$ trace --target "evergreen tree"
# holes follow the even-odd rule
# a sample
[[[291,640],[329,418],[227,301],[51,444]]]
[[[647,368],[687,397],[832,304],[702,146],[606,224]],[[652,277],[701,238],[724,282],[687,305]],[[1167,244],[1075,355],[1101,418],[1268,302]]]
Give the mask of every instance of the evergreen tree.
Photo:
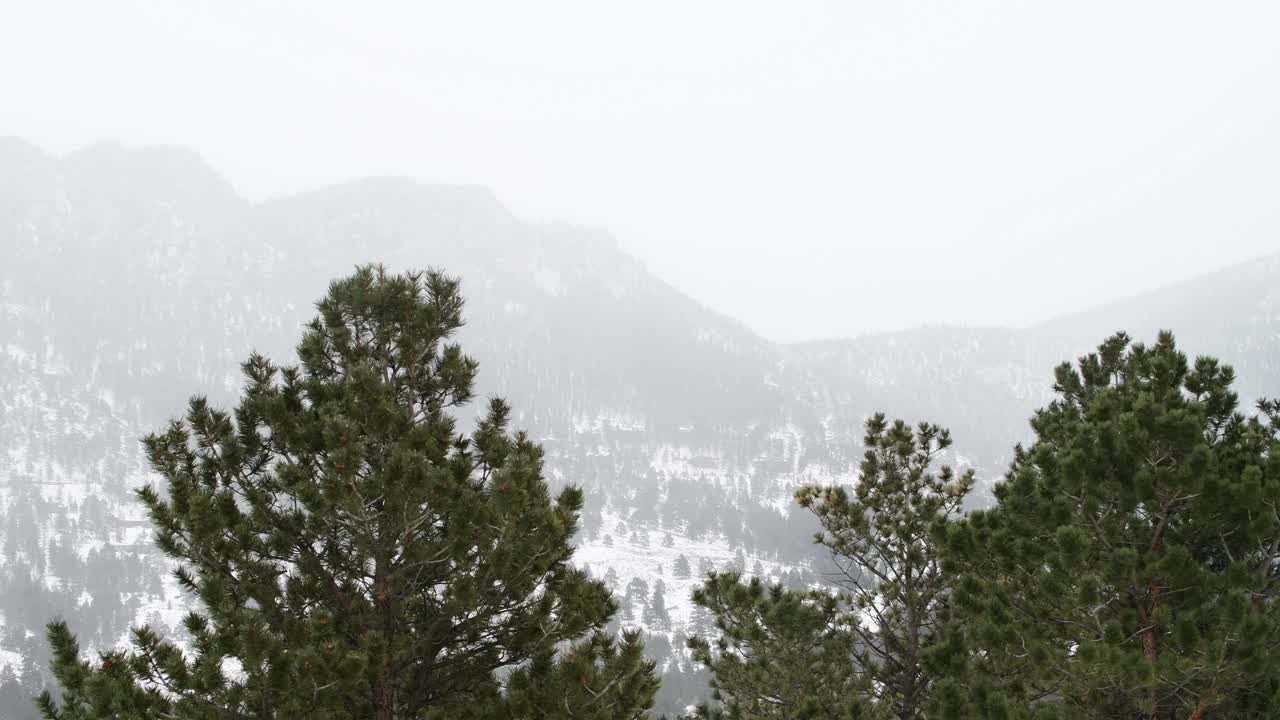
[[[924,717],[930,678],[923,666],[926,649],[939,642],[947,587],[929,531],[955,515],[973,483],[972,471],[957,476],[949,467],[932,468],[937,456],[951,444],[948,432],[928,423],[913,429],[900,421],[889,425],[881,414],[868,421],[860,479],[852,495],[842,487],[805,487],[796,494],[799,502],[815,514],[823,528],[816,541],[828,548],[841,574],[838,592],[783,589],[783,585],[766,586],[758,576],[744,583],[736,573],[712,575],[693,598],[714,616],[719,637],[713,643],[699,637],[688,642],[695,658],[711,670],[715,704],[701,709],[702,716],[731,718],[874,717],[912,719]]]
[[[673,572],[677,578],[686,579],[691,576],[692,569],[686,555],[680,554],[675,561],[673,567]]]
[[[671,621],[669,614],[665,606],[665,583],[660,579],[655,582],[650,599],[643,612],[642,621],[650,631],[665,631],[669,629]]]
[[[593,633],[589,642],[577,644],[557,659],[551,651],[544,651],[528,666],[517,669],[509,679],[503,718],[562,718],[566,720],[638,720],[645,717],[658,688],[653,662],[646,659],[639,631],[628,631],[617,641],[603,632]]]
[[[1277,443],[1280,410],[1275,403],[1261,402],[1258,417],[1239,414],[1231,369],[1206,356],[1190,363],[1167,332],[1153,346],[1133,345],[1123,333],[1109,339],[1075,366],[1064,364],[1055,371],[1056,399],[1033,416],[1034,445],[1017,449],[1006,479],[995,488],[997,505],[947,529],[950,563],[962,574],[955,591],[955,629],[936,659],[951,677],[936,692],[937,717],[1027,716],[1142,719],[1273,718],[1280,706],[1280,570],[1280,447]]]
[[[848,624],[856,638],[850,670],[864,674],[879,706],[895,718],[910,720],[923,717],[931,678],[923,666],[927,649],[940,642],[949,579],[942,574],[937,549],[930,530],[956,516],[975,479],[971,470],[958,475],[948,466],[932,469],[937,457],[951,445],[949,431],[924,422],[913,429],[901,420],[889,424],[880,413],[867,421],[864,442],[866,449],[857,484],[851,495],[844,487],[806,487],[797,492],[797,501],[814,513],[823,527],[816,540],[830,551],[850,614]]]
[[[648,601],[649,595],[649,587],[647,582],[641,577],[633,577],[627,586],[624,599],[626,610],[630,613],[634,611],[635,606],[639,605],[642,613]]]
[[[768,587],[756,578],[744,583],[736,573],[713,574],[694,594],[694,602],[714,616],[717,636],[713,642],[701,636],[687,641],[694,659],[711,670],[712,702],[699,706],[694,717],[709,720],[833,720],[862,717],[866,689],[849,665],[856,641],[836,597],[825,593],[794,593],[777,586]]]
[[[367,266],[332,285],[298,347],[300,365],[280,368],[256,354],[243,365],[248,387],[233,414],[214,409],[201,397],[192,399],[185,419],[144,440],[150,464],[167,487],[139,489],[161,549],[178,563],[176,578],[202,605],[183,621],[192,641],[189,653],[145,626],[134,631],[132,651],[104,651],[96,663],[80,659],[78,644],[63,621],[49,624],[54,673],[63,688],[60,703],[46,692],[38,703],[49,720],[124,718],[388,718],[635,717],[653,702],[652,665],[639,661],[634,637],[617,644],[597,634],[616,610],[608,589],[569,564],[583,494],[569,487],[552,500],[542,474],[542,450],[522,433],[508,434],[509,406],[495,399],[469,438],[458,432],[453,414],[470,401],[477,364],[449,339],[463,325],[458,282],[436,272],[395,276]],[[594,715],[576,715],[572,705],[594,689],[607,693],[593,700]],[[512,694],[501,693],[500,673],[512,667]]]

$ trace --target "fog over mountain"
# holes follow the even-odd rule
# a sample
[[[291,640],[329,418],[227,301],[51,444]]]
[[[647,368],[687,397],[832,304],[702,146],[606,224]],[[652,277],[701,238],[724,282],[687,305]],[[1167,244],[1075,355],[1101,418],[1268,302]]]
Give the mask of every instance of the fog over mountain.
[[[1147,341],[1169,327],[1188,351],[1213,353],[1236,367],[1243,399],[1280,388],[1280,255],[1271,255],[1142,295],[1119,286],[1093,308],[1024,329],[937,327],[797,344],[776,344],[692,300],[650,272],[602,230],[520,220],[484,187],[428,185],[397,178],[365,179],[262,203],[248,202],[190,151],[101,144],[58,158],[19,139],[0,140],[0,591],[1,715],[22,718],[43,679],[48,653],[40,630],[52,614],[67,618],[88,648],[116,646],[132,623],[156,622],[178,633],[185,602],[148,539],[149,526],[130,490],[150,480],[137,439],[182,410],[190,394],[230,407],[240,387],[238,365],[254,349],[285,363],[329,281],[368,261],[396,270],[436,267],[462,278],[468,324],[460,342],[480,363],[480,394],[508,397],[517,423],[545,446],[553,484],[579,484],[587,497],[576,561],[610,582],[625,608],[621,624],[646,628],[648,649],[667,676],[660,706],[672,710],[700,697],[704,687],[683,647],[685,635],[710,621],[688,601],[702,569],[733,567],[794,585],[821,582],[825,559],[808,543],[815,526],[790,500],[804,482],[853,482],[864,418],[877,411],[951,427],[956,441],[950,463],[977,468],[983,488],[1000,476],[1014,444],[1028,437],[1027,417],[1050,396],[1053,366],[1081,354],[1118,329]],[[872,313],[895,297],[869,296],[849,313]]]
[[[139,145],[168,144],[195,149],[244,196],[258,201],[368,175],[395,175],[489,186],[519,217],[607,226],[625,249],[683,292],[738,319],[770,339],[793,341],[898,329],[925,323],[1028,325],[1143,290],[1272,251],[1280,210],[1272,200],[1280,189],[1280,94],[1271,90],[1280,71],[1280,4],[1265,0],[1035,3],[977,0],[955,5],[801,0],[789,4],[660,0],[622,7],[583,0],[381,3],[373,9],[330,0],[226,1],[210,5],[140,1],[6,0],[0,14],[0,131],[62,154],[104,137]]]

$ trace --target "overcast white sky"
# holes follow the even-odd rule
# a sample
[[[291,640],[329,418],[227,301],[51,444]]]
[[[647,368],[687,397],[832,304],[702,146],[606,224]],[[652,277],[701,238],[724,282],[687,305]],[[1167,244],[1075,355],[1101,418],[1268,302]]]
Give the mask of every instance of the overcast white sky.
[[[851,334],[931,323],[1027,324],[1280,249],[1280,2],[852,2],[473,2],[81,2],[3,0],[0,4],[0,134],[17,135],[59,154],[101,139],[194,148],[248,197],[258,199],[371,174],[400,174],[430,181],[489,185],[519,216],[605,226],[661,277],[778,341]]]

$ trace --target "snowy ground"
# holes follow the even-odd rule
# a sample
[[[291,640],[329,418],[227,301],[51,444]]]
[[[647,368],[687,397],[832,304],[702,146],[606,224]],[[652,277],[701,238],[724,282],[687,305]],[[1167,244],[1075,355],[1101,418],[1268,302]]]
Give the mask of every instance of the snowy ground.
[[[736,554],[723,539],[711,541],[690,539],[674,533],[670,535],[670,545],[663,544],[667,533],[645,528],[632,528],[648,538],[647,544],[633,542],[630,537],[614,537],[612,546],[604,544],[604,536],[624,520],[620,515],[606,511],[603,515],[605,529],[596,540],[581,542],[574,556],[576,565],[589,567],[594,577],[603,578],[609,569],[613,569],[619,581],[613,589],[616,597],[621,598],[628,583],[634,578],[642,578],[652,590],[657,580],[662,580],[665,590],[664,601],[674,629],[683,629],[690,622],[693,609],[692,591],[703,583],[699,570],[701,561],[708,560],[716,571],[727,571],[735,561]],[[784,565],[768,559],[744,554],[744,576],[750,576],[758,564],[766,579],[775,579],[795,566]],[[674,570],[677,559],[683,554],[692,566],[688,577],[678,577]],[[633,625],[643,627],[637,607]]]

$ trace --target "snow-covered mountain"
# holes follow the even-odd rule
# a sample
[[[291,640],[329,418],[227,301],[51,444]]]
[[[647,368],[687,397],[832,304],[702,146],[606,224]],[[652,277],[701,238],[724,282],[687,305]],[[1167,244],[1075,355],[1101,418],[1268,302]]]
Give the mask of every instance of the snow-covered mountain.
[[[588,493],[578,560],[614,584],[628,623],[650,631],[648,646],[669,674],[663,701],[672,708],[702,692],[682,649],[684,635],[708,622],[687,601],[702,572],[731,566],[797,585],[820,581],[822,557],[809,545],[813,524],[789,502],[799,484],[852,481],[864,417],[875,411],[951,426],[957,441],[954,463],[975,465],[987,481],[999,474],[1032,409],[1048,398],[1053,366],[1086,350],[1118,328],[1149,339],[1159,327],[1172,327],[1189,350],[1216,354],[1238,367],[1243,398],[1280,390],[1280,255],[1025,330],[932,328],[845,340],[779,346],[695,302],[654,276],[603,233],[573,226],[521,222],[484,189],[375,178],[259,204],[248,203],[195,156],[183,151],[102,145],[56,158],[18,140],[0,140],[0,667],[0,715],[25,712],[25,699],[38,686],[46,652],[40,629],[52,614],[63,614],[90,647],[118,643],[131,623],[155,622],[174,627],[183,607],[129,492],[148,477],[136,439],[183,409],[187,396],[198,392],[229,405],[238,391],[238,363],[254,348],[284,361],[330,279],[368,261],[398,269],[435,266],[462,277],[469,322],[461,343],[481,364],[480,391],[510,398],[520,424],[545,443],[553,482],[581,484]]]

